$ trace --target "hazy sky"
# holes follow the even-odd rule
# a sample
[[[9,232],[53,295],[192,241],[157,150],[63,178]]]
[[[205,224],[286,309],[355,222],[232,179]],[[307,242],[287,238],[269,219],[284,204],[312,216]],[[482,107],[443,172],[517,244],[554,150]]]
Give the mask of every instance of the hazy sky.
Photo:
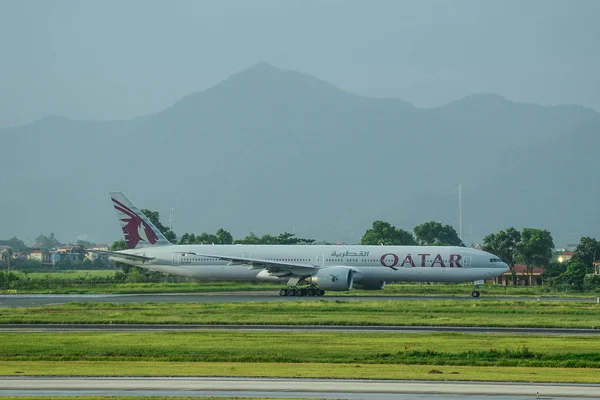
[[[553,105],[561,103],[580,104],[600,110],[600,0],[437,1],[366,0],[360,1],[326,0],[228,0],[208,1],[90,0],[56,1],[0,0],[0,127],[24,123],[52,114],[79,119],[123,119],[160,111],[190,92],[202,90],[219,82],[231,74],[263,61],[285,69],[293,69],[317,76],[346,90],[368,96],[397,97],[423,107],[436,106],[473,93],[494,92],[516,101]]]

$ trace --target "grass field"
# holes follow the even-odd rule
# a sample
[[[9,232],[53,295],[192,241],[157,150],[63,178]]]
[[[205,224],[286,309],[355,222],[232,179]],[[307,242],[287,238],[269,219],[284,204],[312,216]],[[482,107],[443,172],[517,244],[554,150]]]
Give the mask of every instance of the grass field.
[[[0,375],[9,376],[159,376],[252,377],[359,379],[380,379],[486,381],[598,383],[599,368],[549,368],[527,367],[476,367],[425,365],[372,364],[290,363],[238,363],[182,362],[178,363],[168,362],[87,362],[66,361],[62,362],[3,362],[0,366]],[[433,370],[441,371],[440,374],[429,373]]]
[[[15,376],[34,375],[67,376],[208,376],[301,377],[388,379],[417,379],[560,382],[597,382],[600,371],[600,355],[597,351],[597,338],[586,336],[553,337],[531,336],[458,334],[320,333],[201,331],[194,332],[136,333],[4,333],[0,345],[0,375]],[[431,374],[432,368],[442,373]]]
[[[600,356],[596,336],[560,336],[493,334],[427,333],[253,332],[218,330],[200,330],[176,332],[150,332],[2,333],[0,344],[0,376],[220,376],[450,380],[597,383],[600,372]],[[594,303],[479,300],[457,302],[449,300],[408,301],[349,301],[318,301],[222,303],[146,303],[142,304],[76,303],[58,306],[23,308],[0,308],[0,323],[17,322],[40,323],[165,323],[390,325],[535,326],[590,327],[600,325],[600,305]]]
[[[192,332],[115,333],[111,332],[20,333],[3,333],[0,345],[0,361],[128,361],[285,363],[293,360],[319,363],[400,364],[431,364],[439,365],[576,368],[600,368],[600,354],[597,350],[598,338],[593,336],[530,336],[441,333],[388,333],[272,332],[251,332],[201,330]]]
[[[405,301],[354,301],[350,299],[346,301],[338,300],[332,301],[320,300],[284,302],[197,303],[146,303],[142,304],[86,303],[75,303],[54,306],[19,308],[0,308],[0,323],[150,323],[223,324],[274,324],[297,325],[391,325],[414,326],[473,326],[600,328],[600,305],[595,303],[482,300],[458,301],[449,300]]]
[[[115,275],[115,270],[110,269],[108,270],[81,270],[63,271],[41,272],[30,272],[26,274],[21,273],[19,274],[28,277],[26,278],[35,279],[74,279],[96,277],[107,277]]]

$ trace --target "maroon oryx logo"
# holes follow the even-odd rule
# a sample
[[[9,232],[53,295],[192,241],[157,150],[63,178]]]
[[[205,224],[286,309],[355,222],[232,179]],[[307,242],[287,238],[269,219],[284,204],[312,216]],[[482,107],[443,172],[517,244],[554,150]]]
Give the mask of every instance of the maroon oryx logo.
[[[159,240],[156,234],[152,229],[142,218],[129,208],[117,200],[112,197],[113,204],[118,213],[124,214],[123,216],[119,214],[119,219],[123,222],[122,226],[122,230],[129,248],[132,249],[136,247],[141,240],[150,244],[154,244]]]
[[[331,278],[331,282],[333,283],[337,281],[338,279],[337,277],[331,274],[330,273]]]

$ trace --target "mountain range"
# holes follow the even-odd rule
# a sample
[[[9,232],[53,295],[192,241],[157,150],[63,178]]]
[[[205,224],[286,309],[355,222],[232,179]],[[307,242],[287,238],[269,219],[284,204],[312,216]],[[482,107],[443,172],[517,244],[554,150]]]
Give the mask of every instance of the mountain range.
[[[165,225],[173,208],[172,228],[179,234],[213,232],[222,227],[238,238],[249,234],[293,232],[302,237],[356,243],[377,218],[408,230],[420,223],[433,220],[459,227],[458,185],[462,185],[463,240],[468,244],[480,242],[486,234],[512,226],[550,229],[558,246],[578,242],[581,236],[600,236],[599,185],[600,113],[575,105],[544,106],[516,103],[494,94],[475,94],[437,108],[418,108],[400,99],[372,98],[352,94],[312,76],[260,63],[206,90],[190,94],[162,112],[125,121],[77,121],[53,115],[27,125],[0,130],[0,239],[15,236],[30,241],[39,234],[53,232],[63,242],[80,238],[107,243],[120,238],[120,231],[107,192],[118,190],[126,192],[139,207],[159,211]]]

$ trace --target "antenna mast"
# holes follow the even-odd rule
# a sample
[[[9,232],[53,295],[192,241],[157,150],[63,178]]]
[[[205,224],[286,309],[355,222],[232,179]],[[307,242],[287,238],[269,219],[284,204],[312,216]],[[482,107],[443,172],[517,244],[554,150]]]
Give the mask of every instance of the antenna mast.
[[[170,208],[170,214],[169,218],[170,226],[170,230],[172,233],[173,229],[173,214],[174,208]]]

